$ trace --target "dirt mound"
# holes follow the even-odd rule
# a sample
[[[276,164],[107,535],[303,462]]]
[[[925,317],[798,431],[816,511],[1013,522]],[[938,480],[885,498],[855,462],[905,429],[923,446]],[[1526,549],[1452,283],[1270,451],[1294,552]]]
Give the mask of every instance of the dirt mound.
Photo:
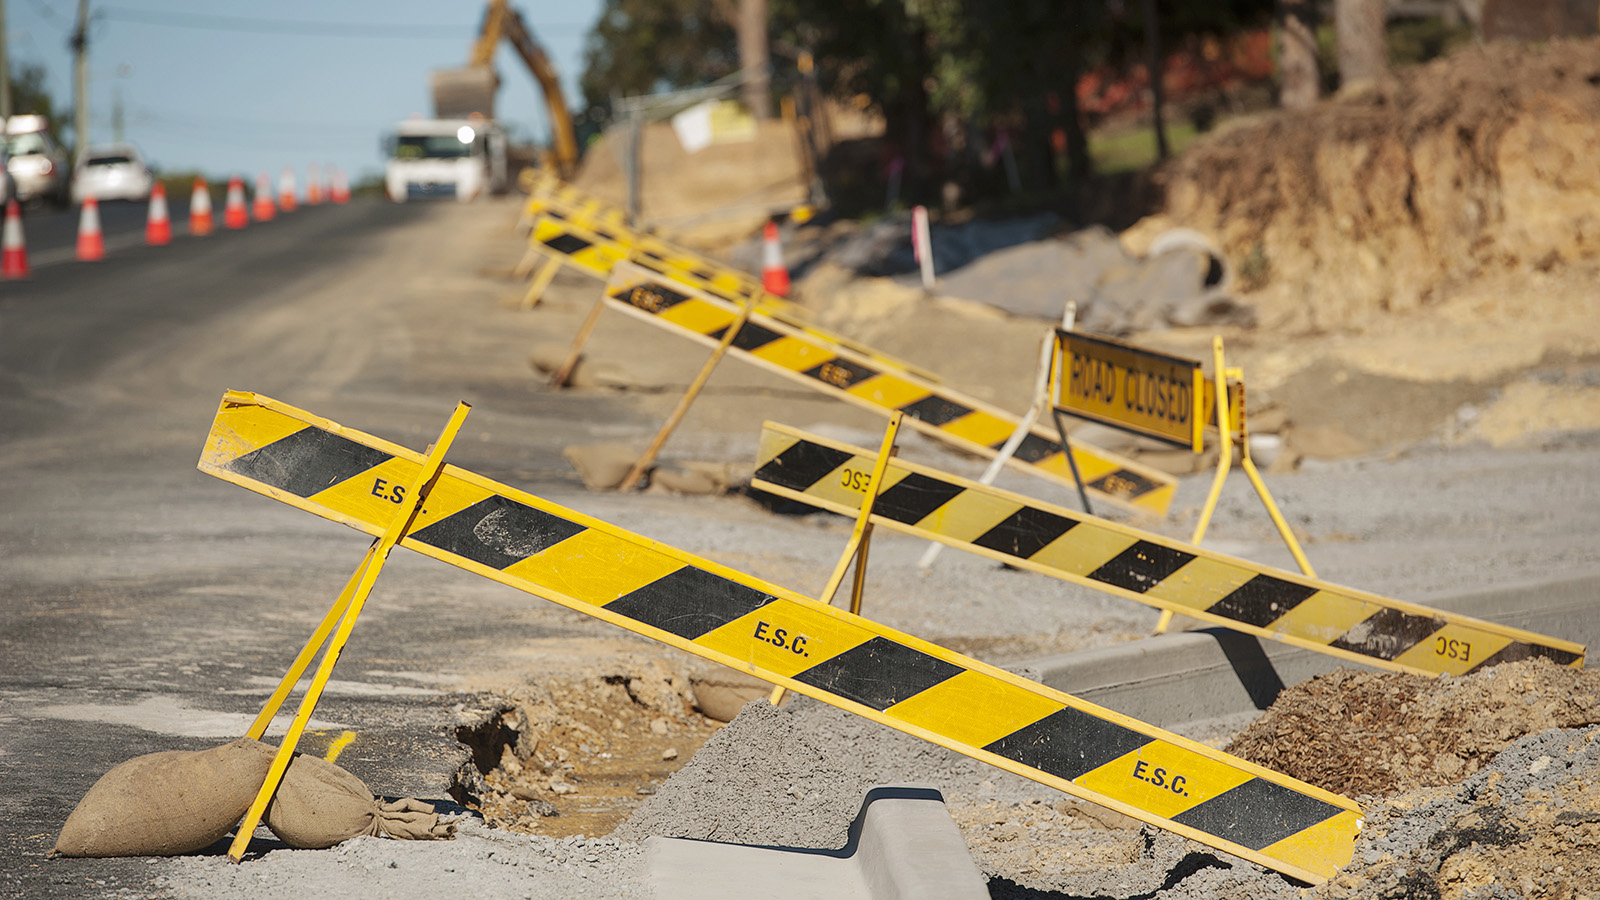
[[[1141,232],[1177,222],[1215,234],[1239,269],[1244,287],[1261,287],[1251,298],[1269,324],[1304,330],[1364,330],[1386,313],[1413,309],[1434,299],[1440,290],[1493,271],[1539,271],[1600,255],[1600,171],[1589,156],[1600,140],[1600,38],[1471,47],[1452,56],[1351,91],[1304,111],[1275,113],[1225,131],[1193,147],[1165,171],[1167,214]]]
[[[754,132],[745,140],[715,143],[691,155],[685,150],[668,122],[647,123],[640,135],[639,214],[644,224],[700,248],[717,248],[759,230],[769,211],[797,205],[807,199],[807,188],[792,128],[782,120],[755,122]],[[627,203],[627,177],[622,161],[626,148],[626,130],[621,128],[600,138],[586,153],[584,165],[574,182],[578,187],[621,207]]]
[[[1600,765],[1600,729],[1554,729],[1524,738],[1504,750],[1486,770],[1450,787],[1418,789],[1366,805],[1367,816],[1351,866],[1316,891],[1315,896],[1332,900],[1376,900],[1401,897],[1428,900],[1504,897],[1585,900],[1600,881],[1600,795],[1594,788]]]
[[[1570,728],[1600,723],[1600,671],[1571,669],[1540,658],[1498,666],[1461,678],[1429,678],[1425,676],[1340,669],[1286,689],[1269,710],[1226,747],[1228,752],[1343,795],[1377,795],[1451,783],[1478,772],[1508,745],[1522,737],[1555,728]]]

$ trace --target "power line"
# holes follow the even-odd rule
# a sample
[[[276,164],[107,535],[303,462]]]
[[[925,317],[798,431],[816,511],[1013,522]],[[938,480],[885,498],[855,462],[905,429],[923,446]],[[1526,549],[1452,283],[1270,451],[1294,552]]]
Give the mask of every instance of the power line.
[[[178,13],[111,7],[98,11],[97,16],[110,20],[138,24],[217,31],[341,38],[429,39],[463,41],[474,35],[476,28],[452,24],[431,24],[317,21],[226,16],[195,13]],[[567,23],[562,23],[544,28],[585,30],[588,26]]]
[[[463,40],[470,35],[470,29],[451,25],[398,24],[367,22],[340,22],[273,19],[227,16],[193,13],[174,13],[113,7],[100,10],[97,15],[106,19],[138,24],[219,31],[349,38],[402,38]],[[459,28],[458,33],[451,33],[451,28]]]

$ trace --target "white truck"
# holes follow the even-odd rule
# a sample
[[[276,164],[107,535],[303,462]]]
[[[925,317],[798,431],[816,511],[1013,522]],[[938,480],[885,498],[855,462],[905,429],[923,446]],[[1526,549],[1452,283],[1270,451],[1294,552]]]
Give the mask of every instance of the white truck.
[[[411,118],[401,122],[391,140],[385,177],[387,194],[392,201],[399,202],[416,199],[439,198],[470,201],[486,193],[500,194],[508,190],[507,139],[504,129],[491,119],[474,116],[465,118]]]

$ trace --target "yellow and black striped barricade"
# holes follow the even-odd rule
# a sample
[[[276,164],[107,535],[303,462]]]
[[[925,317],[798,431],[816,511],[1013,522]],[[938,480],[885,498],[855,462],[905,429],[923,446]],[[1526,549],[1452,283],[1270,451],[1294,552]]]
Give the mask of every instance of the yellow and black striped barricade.
[[[749,316],[733,340],[730,351],[749,362],[867,410],[904,413],[916,430],[959,448],[986,457],[993,457],[1019,424],[1016,416],[904,371],[893,370],[842,347],[818,340],[812,334],[756,313]],[[606,298],[619,309],[708,345],[715,346],[741,314],[739,307],[634,266],[620,264],[606,288]],[[1080,442],[1073,445],[1074,457],[1088,489],[1099,498],[1136,511],[1164,516],[1176,487],[1174,477]],[[1040,426],[1024,439],[1010,462],[1015,466],[1069,487],[1076,485],[1060,443]]]
[[[463,470],[446,465],[400,539],[399,545],[746,673],[1311,883],[1324,881],[1350,860],[1362,813],[1355,802],[741,573]],[[200,470],[375,536],[395,520],[396,485],[414,484],[425,458],[416,452],[255,394],[232,391],[224,396],[199,463]]]
[[[712,260],[699,253],[627,227],[611,214],[597,219],[587,208],[551,201],[531,218],[530,247],[550,260],[530,285],[528,306],[548,286],[556,267],[566,262],[599,279],[608,280],[616,263],[627,261],[671,280],[703,291],[730,303],[750,305],[757,311],[812,334],[815,338],[875,359],[884,366],[905,370],[931,382],[940,380],[935,373],[840,336],[813,327],[804,308],[769,293],[755,276]],[[592,315],[572,351],[577,353],[592,326]]]
[[[1242,369],[1227,367],[1221,337],[1213,337],[1214,381],[1204,378],[1199,362],[1096,336],[1059,328],[1054,335],[1050,377],[1053,415],[1071,414],[1202,453],[1207,428],[1215,427],[1219,452],[1215,474],[1189,544],[1201,544],[1233,463],[1234,445],[1239,446],[1239,461],[1275,527],[1305,577],[1318,577],[1251,457]],[[1174,612],[1165,609],[1155,629],[1159,633],[1166,631]]]
[[[668,274],[685,276],[689,283],[734,300],[758,299],[772,307],[768,312],[780,310],[798,311],[798,307],[765,291],[762,282],[750,273],[719,263],[685,247],[628,226],[626,215],[621,209],[552,176],[536,181],[524,213],[525,220],[531,224],[539,215],[568,224],[569,233],[582,238],[581,229],[600,241],[621,245],[639,257],[635,261]],[[603,279],[609,273],[590,271]],[[536,245],[550,247],[548,243],[535,241]]]
[[[1343,587],[1193,546],[893,458],[878,489],[872,517],[874,523],[978,553],[1004,562],[1247,633],[1385,669],[1433,675],[1460,675],[1499,663],[1537,656],[1581,668],[1586,649],[1579,644]],[[877,454],[771,422],[764,424],[753,487],[846,515],[855,515]]]

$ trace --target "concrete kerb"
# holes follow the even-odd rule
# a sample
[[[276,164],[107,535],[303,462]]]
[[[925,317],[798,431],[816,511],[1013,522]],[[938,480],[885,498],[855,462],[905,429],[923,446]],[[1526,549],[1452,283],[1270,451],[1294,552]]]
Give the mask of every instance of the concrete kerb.
[[[822,850],[755,846],[676,838],[649,837],[645,842],[651,878],[658,900],[741,900],[756,895],[776,900],[986,900],[989,895],[984,878],[971,859],[966,842],[946,808],[942,794],[934,787],[923,785],[880,785],[867,790],[842,850]]]
[[[1031,660],[1014,668],[1042,683],[1157,726],[1182,733],[1206,732],[1209,725],[1226,726],[1266,709],[1284,687],[1338,667],[1357,665],[1315,652],[1219,628],[1166,634],[1118,645]],[[1431,606],[1591,645],[1600,640],[1600,575],[1598,571],[1561,580],[1513,585],[1424,601]]]

